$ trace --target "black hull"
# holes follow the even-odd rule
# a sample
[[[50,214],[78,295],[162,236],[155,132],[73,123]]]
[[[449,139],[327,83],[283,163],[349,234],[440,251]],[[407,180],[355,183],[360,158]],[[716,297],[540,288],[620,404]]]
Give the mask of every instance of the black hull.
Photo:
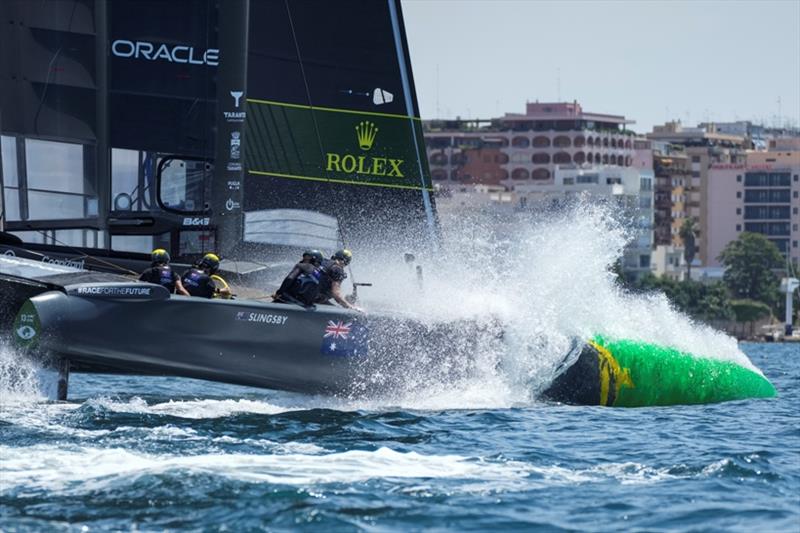
[[[57,367],[68,360],[70,372],[89,372],[178,376],[273,389],[322,394],[373,394],[403,385],[411,367],[415,374],[440,371],[439,352],[446,351],[453,359],[462,363],[447,370],[454,376],[470,371],[469,356],[478,350],[478,343],[498,340],[492,327],[475,328],[473,324],[456,323],[427,325],[406,317],[375,314],[367,315],[332,306],[321,306],[311,309],[289,304],[266,303],[249,300],[213,300],[170,295],[161,286],[125,281],[99,281],[62,285],[5,275],[2,281],[6,331],[10,331],[19,350]],[[76,280],[97,274],[74,273],[65,275]],[[479,333],[465,341],[464,327]],[[18,309],[12,325],[10,309]]]
[[[2,332],[9,333],[18,351],[57,369],[62,375],[61,399],[65,399],[68,372],[178,376],[249,386],[306,393],[373,397],[395,391],[412,392],[430,382],[446,383],[475,373],[476,354],[494,351],[502,340],[502,328],[495,322],[480,323],[469,321],[431,324],[411,317],[377,313],[367,315],[332,306],[304,307],[247,300],[212,300],[171,295],[162,287],[102,273],[64,269],[61,273],[37,263],[16,259],[16,272],[7,264],[0,275]],[[598,380],[580,381],[584,372],[566,372],[544,396],[569,403],[592,403]],[[590,346],[578,346],[563,367],[597,364],[597,355]]]

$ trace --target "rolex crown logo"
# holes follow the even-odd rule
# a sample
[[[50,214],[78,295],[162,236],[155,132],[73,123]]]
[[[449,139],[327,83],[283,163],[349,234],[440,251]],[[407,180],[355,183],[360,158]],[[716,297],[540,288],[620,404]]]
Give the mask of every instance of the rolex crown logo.
[[[359,146],[363,150],[370,150],[374,142],[378,129],[373,122],[366,121],[361,121],[355,128]]]

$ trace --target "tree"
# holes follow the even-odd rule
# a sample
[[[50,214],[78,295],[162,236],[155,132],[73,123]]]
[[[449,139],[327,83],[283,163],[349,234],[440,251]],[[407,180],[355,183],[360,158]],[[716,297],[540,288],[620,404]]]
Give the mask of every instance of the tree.
[[[771,305],[777,302],[778,294],[779,280],[772,270],[781,268],[784,260],[776,245],[760,234],[744,232],[736,240],[729,243],[717,258],[726,268],[723,280],[737,298],[749,299],[763,302]]]
[[[707,284],[691,280],[680,282],[663,277],[660,278],[648,273],[635,283],[634,290],[646,292],[663,292],[676,309],[687,314],[696,319],[704,321],[725,320],[732,320],[735,316],[730,304],[727,288],[722,282]]]
[[[696,238],[699,234],[699,230],[693,217],[689,217],[684,220],[679,231],[679,233],[684,245],[684,257],[687,268],[687,279],[691,279],[691,264],[695,258],[696,250]]]

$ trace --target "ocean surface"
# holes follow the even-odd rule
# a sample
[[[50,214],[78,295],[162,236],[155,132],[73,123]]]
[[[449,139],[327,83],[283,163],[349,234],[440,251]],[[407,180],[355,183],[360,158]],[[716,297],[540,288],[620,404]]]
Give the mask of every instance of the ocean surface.
[[[184,379],[72,375],[68,403],[42,403],[6,397],[0,407],[0,529],[4,531],[153,531],[176,530],[213,531],[291,530],[340,531],[487,530],[598,531],[800,531],[800,345],[743,344],[743,350],[778,388],[778,398],[708,405],[629,409],[570,406],[533,402],[495,408],[460,407],[455,399],[437,409],[365,404],[237,387]]]

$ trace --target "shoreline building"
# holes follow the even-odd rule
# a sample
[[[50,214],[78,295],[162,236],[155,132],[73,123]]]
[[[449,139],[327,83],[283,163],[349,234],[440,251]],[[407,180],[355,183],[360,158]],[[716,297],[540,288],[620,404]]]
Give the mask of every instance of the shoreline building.
[[[747,141],[745,137],[718,132],[713,125],[703,128],[693,128],[685,127],[679,122],[669,122],[662,126],[655,126],[652,132],[647,134],[647,138],[656,143],[666,143],[682,146],[686,155],[689,159],[689,176],[683,181],[683,190],[674,203],[672,210],[672,224],[673,246],[684,246],[677,232],[684,218],[693,217],[699,225],[699,234],[696,240],[697,258],[702,266],[710,266],[717,256],[710,250],[707,236],[709,232],[709,191],[709,171],[712,165],[739,165],[745,163]],[[675,209],[682,203],[684,209]]]
[[[687,195],[690,191],[691,181],[690,160],[682,146],[659,141],[653,141],[654,193],[654,247],[652,257],[653,273],[659,276],[665,276],[675,280],[681,280],[685,275],[685,261],[683,257],[684,252],[680,229],[687,216],[688,202]]]
[[[584,112],[579,103],[535,103],[527,103],[525,114],[506,113],[503,117],[486,120],[427,121],[425,135],[429,162],[434,183],[444,187],[481,184],[502,185],[512,191],[516,185],[531,183],[544,184],[553,183],[556,169],[560,165],[608,165],[631,166],[634,157],[633,132],[625,129],[626,125],[634,123],[623,116]]]
[[[437,206],[443,219],[458,223],[466,212],[493,212],[506,223],[508,214],[520,210],[535,210],[543,206],[563,205],[583,194],[600,201],[615,201],[634,224],[637,235],[623,253],[623,270],[637,278],[651,270],[653,211],[653,169],[650,142],[637,137],[625,127],[633,122],[623,116],[585,112],[578,103],[535,103],[527,103],[525,114],[508,113],[498,118],[483,120],[427,121],[425,133],[428,159],[434,184],[439,191]]]
[[[708,227],[707,240],[710,257],[708,266],[719,266],[717,257],[727,244],[737,238],[743,231],[764,234],[793,264],[795,269],[800,268],[800,137],[769,139],[768,151],[748,152],[744,163],[732,164],[714,164],[709,171],[708,206]]]

